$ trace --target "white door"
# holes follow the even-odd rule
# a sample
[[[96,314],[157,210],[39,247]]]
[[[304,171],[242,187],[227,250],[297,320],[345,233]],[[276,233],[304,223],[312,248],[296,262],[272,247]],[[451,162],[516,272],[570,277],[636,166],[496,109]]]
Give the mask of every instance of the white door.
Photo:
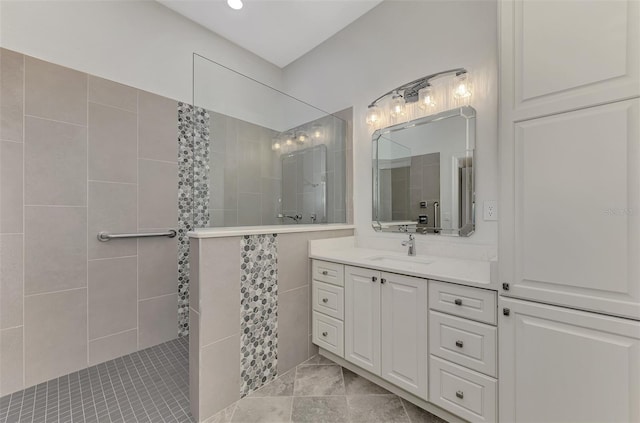
[[[381,322],[382,378],[423,399],[427,399],[427,280],[386,273],[381,273]]]
[[[368,269],[346,266],[345,274],[345,359],[374,374],[380,375],[380,272]]]
[[[514,125],[513,169],[515,189],[502,198],[513,205],[513,219],[509,228],[505,221],[502,241],[512,258],[500,256],[503,269],[510,267],[509,272],[503,273],[503,282],[510,282],[509,290],[501,292],[506,295],[638,319],[640,315],[640,190],[640,100],[635,99],[519,122]]]
[[[639,55],[640,51],[640,3],[636,0],[546,1],[512,0],[499,2],[500,8],[501,71],[502,107],[514,112],[511,120],[516,121],[613,101],[630,98],[640,95]]]
[[[640,322],[518,300],[501,298],[499,302],[499,385],[499,421],[503,423],[608,422],[640,422]]]

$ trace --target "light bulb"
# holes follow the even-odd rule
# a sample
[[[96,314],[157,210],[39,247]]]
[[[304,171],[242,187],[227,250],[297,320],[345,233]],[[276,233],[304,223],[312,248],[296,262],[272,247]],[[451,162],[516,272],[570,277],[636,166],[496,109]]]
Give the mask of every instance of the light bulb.
[[[304,143],[309,140],[307,139],[309,138],[306,132],[302,131],[298,133],[296,138],[299,143]]]
[[[418,105],[420,109],[424,110],[426,109],[435,107],[433,92],[432,86],[428,84],[428,85],[419,91],[419,101]]]
[[[371,126],[377,125],[380,121],[381,119],[381,115],[379,107],[375,105],[370,105],[367,112],[366,119],[366,123]]]
[[[229,7],[235,10],[239,10],[242,9],[243,5],[243,4],[242,0],[227,0],[227,3]]]
[[[455,87],[454,92],[454,96],[458,98],[467,98],[471,96],[471,87],[469,82],[467,73],[466,72],[456,76]]]
[[[293,145],[293,140],[294,136],[290,133],[287,133],[285,137],[285,144],[286,146],[290,146]]]
[[[322,138],[322,126],[318,124],[314,124],[312,128],[312,137],[317,140],[321,138]]]
[[[273,151],[277,151],[280,150],[281,146],[279,140],[274,140],[272,144],[272,149]]]
[[[405,110],[405,101],[403,97],[398,94],[394,94],[392,98],[391,105],[391,113],[390,111],[391,116],[396,117],[397,117],[404,114]]]

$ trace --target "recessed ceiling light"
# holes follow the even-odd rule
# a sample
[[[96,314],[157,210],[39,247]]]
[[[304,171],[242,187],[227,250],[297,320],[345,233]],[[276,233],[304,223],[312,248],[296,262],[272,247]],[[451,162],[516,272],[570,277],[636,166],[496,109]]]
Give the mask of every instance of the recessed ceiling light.
[[[235,10],[239,10],[242,9],[243,5],[243,4],[242,0],[227,0],[227,2],[228,6]]]

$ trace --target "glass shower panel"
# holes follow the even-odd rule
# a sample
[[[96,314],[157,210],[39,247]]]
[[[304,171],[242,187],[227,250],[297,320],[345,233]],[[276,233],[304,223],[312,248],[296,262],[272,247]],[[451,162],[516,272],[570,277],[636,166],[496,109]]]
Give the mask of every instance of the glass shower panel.
[[[346,223],[346,122],[330,114],[288,95],[277,89],[278,80],[270,81],[276,88],[264,84],[201,56],[194,55],[194,77],[193,96],[195,129],[193,163],[193,208],[198,217],[194,219],[195,227],[216,227],[297,224]]]

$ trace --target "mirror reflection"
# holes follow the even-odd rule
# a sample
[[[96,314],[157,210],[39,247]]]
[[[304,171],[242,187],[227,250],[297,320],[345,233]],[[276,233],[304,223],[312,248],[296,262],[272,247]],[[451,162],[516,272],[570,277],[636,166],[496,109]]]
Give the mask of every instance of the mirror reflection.
[[[425,234],[434,234],[458,236],[468,236],[474,232],[474,167],[473,160],[475,128],[475,110],[469,106],[456,109],[376,131],[373,136],[373,162],[374,182],[373,227],[380,231],[408,231]]]

